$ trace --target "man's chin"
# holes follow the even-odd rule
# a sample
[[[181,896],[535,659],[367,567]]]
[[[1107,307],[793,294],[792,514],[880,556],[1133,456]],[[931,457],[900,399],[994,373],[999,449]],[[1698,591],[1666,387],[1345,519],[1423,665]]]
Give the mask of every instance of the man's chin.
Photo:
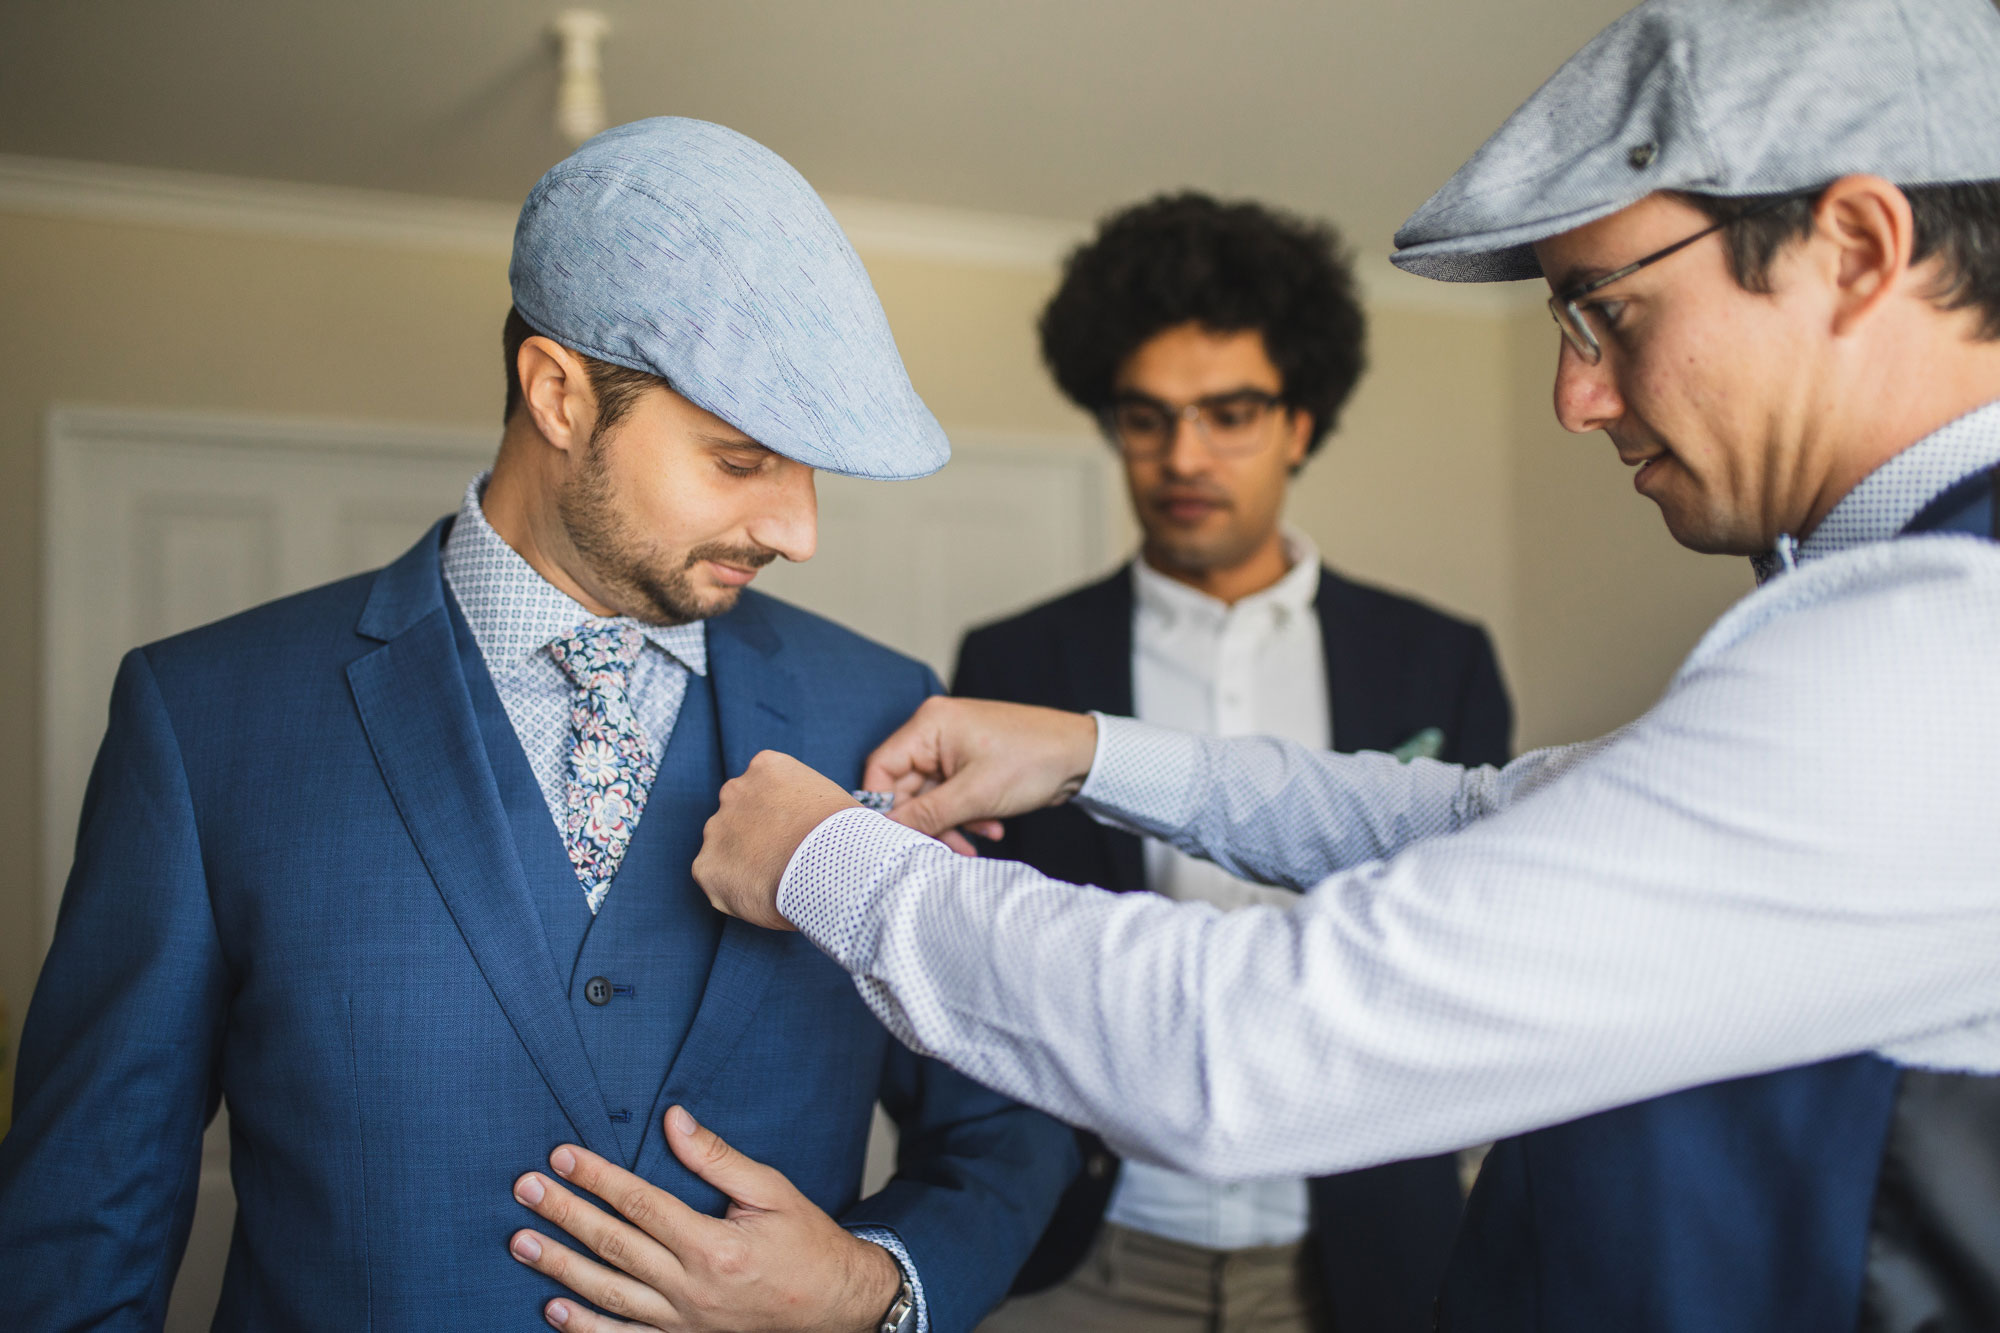
[[[1144,548],[1147,562],[1164,572],[1199,575],[1234,564],[1232,546],[1225,533],[1220,539],[1204,540],[1182,533],[1170,534],[1168,540],[1162,540],[1159,535],[1149,533]]]
[[[685,621],[703,620],[723,615],[734,609],[748,585],[713,587],[704,590],[691,608],[695,614],[684,617]]]
[[[702,590],[683,589],[673,596],[668,596],[655,588],[646,599],[650,607],[645,615],[635,613],[632,617],[653,625],[668,627],[698,622],[723,615],[734,609],[743,587],[710,587]]]
[[[717,589],[710,595],[703,605],[701,618],[705,619],[724,614],[734,609],[748,585]]]
[[[1660,509],[1669,533],[1679,545],[1703,555],[1726,555],[1746,558],[1763,555],[1772,545],[1758,534],[1742,532],[1737,525],[1689,506],[1676,505],[1670,497],[1650,496]]]

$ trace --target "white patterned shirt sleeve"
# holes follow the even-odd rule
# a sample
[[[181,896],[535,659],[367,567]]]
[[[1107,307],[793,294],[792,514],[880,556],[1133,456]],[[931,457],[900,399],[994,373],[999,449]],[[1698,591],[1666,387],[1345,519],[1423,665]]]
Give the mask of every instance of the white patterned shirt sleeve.
[[[1222,1179],[1323,1174],[1487,1141],[1700,1084],[1873,1049],[1902,1064],[2000,1073],[2000,685],[2000,545],[1958,535],[1882,541],[1961,470],[1891,496],[1866,484],[1849,499],[1878,506],[1861,540],[1822,552],[1749,596],[1715,626],[1645,717],[1593,745],[1534,755],[1491,773],[1106,724],[1089,792],[1100,810],[1264,878],[1311,886],[1295,908],[1235,911],[1065,885],[1012,862],[967,859],[872,812],[848,809],[826,821],[800,846],[780,885],[779,909],[856,977],[861,995],[900,1037],[1000,1091],[1100,1131],[1122,1154]],[[2000,432],[1990,433],[1983,463],[2000,460]]]
[[[857,1238],[876,1244],[888,1251],[911,1288],[913,1303],[917,1313],[916,1333],[929,1333],[928,1310],[923,1285],[908,1251],[897,1234],[891,1229],[875,1226],[850,1228]]]
[[[1095,714],[1099,731],[1095,761],[1076,802],[1103,823],[1170,843],[1189,855],[1203,857],[1248,880],[1305,891],[1340,868],[1393,855],[1428,838],[1461,830],[1540,787],[1614,739],[1533,752],[1502,768],[1466,768],[1425,759],[1403,761],[1386,754],[1334,755],[1270,737],[1221,738],[1152,726],[1131,719]],[[1272,810],[1283,809],[1288,817],[1274,821]]]

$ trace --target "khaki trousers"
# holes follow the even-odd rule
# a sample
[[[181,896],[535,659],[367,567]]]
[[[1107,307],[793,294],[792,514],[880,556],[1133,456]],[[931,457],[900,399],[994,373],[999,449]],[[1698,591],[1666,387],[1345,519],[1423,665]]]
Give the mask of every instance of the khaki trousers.
[[[1324,1328],[1319,1282],[1305,1245],[1222,1251],[1203,1249],[1105,1223],[1084,1263],[1067,1281],[1048,1291],[1007,1301],[980,1325],[977,1333],[1313,1333]]]

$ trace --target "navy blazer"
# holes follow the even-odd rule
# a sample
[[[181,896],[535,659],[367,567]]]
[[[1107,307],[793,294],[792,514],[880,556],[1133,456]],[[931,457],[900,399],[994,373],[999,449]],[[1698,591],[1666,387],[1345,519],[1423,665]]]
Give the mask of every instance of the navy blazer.
[[[14,1129],[0,1145],[0,1248],[9,1328],[158,1328],[193,1215],[202,1131],[222,1099],[229,1103],[237,1218],[216,1325],[220,1329],[544,1328],[540,1307],[559,1288],[508,1257],[507,1237],[533,1218],[510,1198],[511,1182],[566,1140],[624,1159],[513,841],[458,655],[439,568],[442,523],[397,563],[132,652],[122,665],[84,810],[74,868],[19,1052]],[[891,1227],[911,1251],[938,1331],[969,1329],[1004,1292],[1076,1166],[1070,1131],[894,1044],[846,977],[803,938],[727,921],[689,1030],[661,1036],[659,1100],[633,1169],[701,1208],[719,1213],[722,1199],[666,1148],[656,1114],[677,1101],[750,1157],[773,1165],[844,1225]],[[928,669],[804,612],[751,592],[707,629],[724,769],[738,773],[760,748],[788,750],[845,786],[857,785],[866,754],[937,685]],[[876,1196],[857,1198],[872,1108],[879,1097],[903,1130],[898,1175]],[[713,806],[645,816],[705,821]]]
[[[1513,716],[1485,631],[1403,597],[1346,580],[1323,569],[1315,604],[1324,638],[1334,749],[1391,751],[1433,726],[1444,734],[1439,758],[1463,765],[1506,762]],[[1455,1158],[1443,1155],[1315,1180],[1310,1185],[1315,1239],[1332,1325],[1349,1333],[1399,1333],[1431,1328],[1432,1310],[1462,1208]],[[1133,585],[1129,564],[1112,576],[1000,622],[970,631],[960,648],[952,693],[1126,716],[1133,712]],[[1125,892],[1146,888],[1141,839],[1096,823],[1072,807],[1058,807],[1011,821],[992,854],[1025,862],[1056,878]],[[1093,1135],[1082,1137],[1087,1169],[1072,1186],[1016,1287],[1021,1293],[1041,1290],[1065,1279],[1085,1255],[1111,1198],[1118,1162]]]

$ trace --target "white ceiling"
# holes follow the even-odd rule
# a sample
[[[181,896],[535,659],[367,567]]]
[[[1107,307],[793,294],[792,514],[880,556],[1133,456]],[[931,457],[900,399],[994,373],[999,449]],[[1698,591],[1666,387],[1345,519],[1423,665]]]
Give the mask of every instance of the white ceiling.
[[[612,119],[682,113],[723,122],[774,146],[825,192],[1065,219],[1085,219],[1150,192],[1183,185],[1256,196],[1335,219],[1363,251],[1385,252],[1393,229],[1566,56],[1625,7],[1623,0],[988,0],[597,0],[612,22],[605,76]],[[5,0],[0,5],[0,152],[513,201],[565,150],[551,125],[556,65],[546,26],[561,3],[509,0]]]

